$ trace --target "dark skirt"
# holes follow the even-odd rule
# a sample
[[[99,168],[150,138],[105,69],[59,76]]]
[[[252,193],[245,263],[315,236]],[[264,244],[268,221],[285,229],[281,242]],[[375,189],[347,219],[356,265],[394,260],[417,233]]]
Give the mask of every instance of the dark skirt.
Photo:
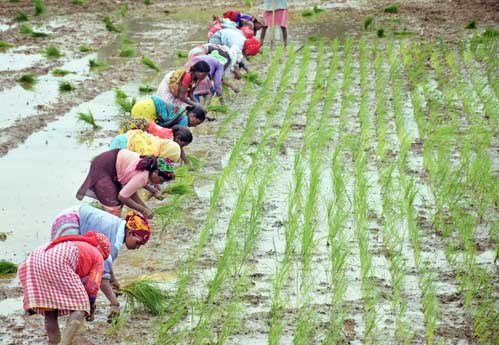
[[[81,200],[86,196],[87,196],[97,199],[102,205],[111,207],[118,206],[122,204],[118,199],[118,194],[122,187],[117,178],[116,163],[118,153],[121,149],[112,149],[114,150],[107,151],[95,157],[91,163],[88,175],[76,194],[76,199]]]

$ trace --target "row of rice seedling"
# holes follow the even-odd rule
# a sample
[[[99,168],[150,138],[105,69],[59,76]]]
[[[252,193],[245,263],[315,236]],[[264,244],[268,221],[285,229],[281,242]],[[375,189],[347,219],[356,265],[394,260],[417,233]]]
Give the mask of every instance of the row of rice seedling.
[[[282,53],[280,50],[277,50],[267,73],[267,77],[254,105],[249,113],[245,129],[233,147],[228,162],[226,166],[216,179],[210,199],[209,206],[206,219],[200,233],[198,241],[191,250],[187,258],[180,268],[177,281],[177,289],[172,304],[169,308],[171,312],[169,317],[161,326],[159,334],[159,339],[175,342],[177,338],[181,336],[180,329],[177,329],[177,335],[174,329],[183,318],[185,309],[189,301],[189,285],[192,279],[193,270],[195,269],[197,261],[205,246],[216,223],[217,217],[217,205],[220,199],[226,179],[234,170],[240,157],[241,152],[248,139],[253,132],[255,127],[256,116],[265,103],[269,96],[268,90],[277,72],[279,65],[279,59]]]

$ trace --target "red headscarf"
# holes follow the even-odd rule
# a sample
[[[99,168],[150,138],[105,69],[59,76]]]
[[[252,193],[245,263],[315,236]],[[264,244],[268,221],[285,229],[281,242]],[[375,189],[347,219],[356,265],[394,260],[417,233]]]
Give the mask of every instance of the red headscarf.
[[[250,38],[245,40],[243,48],[243,54],[247,56],[253,56],[257,54],[258,54],[261,45],[259,41],[258,40],[254,38]]]
[[[254,37],[254,31],[248,27],[246,26],[241,28],[241,32],[243,33],[246,38],[246,39],[250,39]]]
[[[239,19],[239,12],[237,11],[228,11],[223,14],[223,18],[225,18],[229,19],[233,22],[238,23]]]
[[[97,248],[102,255],[103,259],[107,259],[110,253],[111,248],[110,243],[106,236],[101,233],[96,233],[92,231],[88,231],[85,235],[67,235],[59,237],[55,239],[49,244],[45,250],[46,251],[51,248],[60,243],[68,241],[81,241],[86,242]]]

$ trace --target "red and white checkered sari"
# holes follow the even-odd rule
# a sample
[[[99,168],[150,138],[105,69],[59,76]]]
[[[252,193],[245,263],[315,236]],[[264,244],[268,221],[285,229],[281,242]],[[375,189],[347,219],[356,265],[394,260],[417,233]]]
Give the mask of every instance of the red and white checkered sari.
[[[84,286],[81,281],[79,275],[75,272],[79,258],[79,249],[71,242],[63,242],[46,251],[44,250],[48,245],[42,246],[33,251],[25,262],[19,266],[19,278],[23,287],[24,301],[24,309],[27,310],[31,308],[38,313],[43,314],[47,311],[57,309],[59,316],[68,314],[72,311],[90,311],[89,298]]]

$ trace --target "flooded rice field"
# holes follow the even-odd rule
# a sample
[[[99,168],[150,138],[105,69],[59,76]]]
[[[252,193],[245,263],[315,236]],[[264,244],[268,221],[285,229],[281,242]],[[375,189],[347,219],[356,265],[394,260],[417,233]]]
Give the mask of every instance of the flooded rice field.
[[[262,53],[249,61],[248,68],[259,73],[260,85],[243,80],[231,80],[242,91],[225,95],[229,112],[209,114],[216,118],[193,129],[194,141],[185,150],[200,162],[191,173],[192,193],[147,202],[156,211],[152,241],[138,251],[123,250],[114,267],[122,286],[146,275],[157,282],[168,298],[165,311],[157,317],[136,306],[123,315],[124,324],[110,325],[106,322],[109,306],[104,296],[99,294],[95,321],[85,323],[74,344],[322,344],[493,344],[499,337],[498,325],[499,147],[498,4],[477,1],[442,4],[432,1],[406,2],[395,15],[383,11],[388,2],[354,1],[320,1],[320,12],[304,16],[317,2],[290,1],[290,46],[284,50],[279,40],[271,49],[267,41]],[[0,258],[19,264],[31,250],[48,240],[52,220],[62,210],[78,203],[74,196],[93,157],[105,150],[126,115],[114,98],[117,88],[140,100],[154,93],[139,93],[139,86],[151,85],[155,91],[165,72],[186,62],[176,54],[204,41],[211,16],[227,9],[218,3],[208,8],[206,1],[134,3],[99,1],[77,4],[48,1],[45,15],[34,17],[31,1],[1,2],[0,40],[13,46],[0,49],[0,165],[2,173],[0,211],[5,239],[0,241]],[[39,344],[47,341],[42,317],[23,315],[21,286],[15,276],[0,277],[0,344]],[[34,31],[49,34],[48,38],[20,34],[21,23],[13,19],[20,10],[27,13]],[[77,119],[80,112],[92,112],[100,130]],[[101,18],[109,15],[120,32],[108,32]],[[155,72],[140,62],[144,55],[156,62],[161,72]],[[16,81],[27,72],[37,76],[32,86]],[[59,47],[61,57],[46,58],[48,44]],[[124,46],[135,47],[135,57],[119,57]],[[463,29],[470,20],[479,18],[477,30]],[[59,90],[62,81],[75,85],[71,93]],[[368,16],[375,18],[373,26],[363,30]],[[107,66],[90,68],[90,61],[101,61]],[[56,68],[70,72],[63,76],[53,75]],[[261,14],[261,6],[247,10]]]

